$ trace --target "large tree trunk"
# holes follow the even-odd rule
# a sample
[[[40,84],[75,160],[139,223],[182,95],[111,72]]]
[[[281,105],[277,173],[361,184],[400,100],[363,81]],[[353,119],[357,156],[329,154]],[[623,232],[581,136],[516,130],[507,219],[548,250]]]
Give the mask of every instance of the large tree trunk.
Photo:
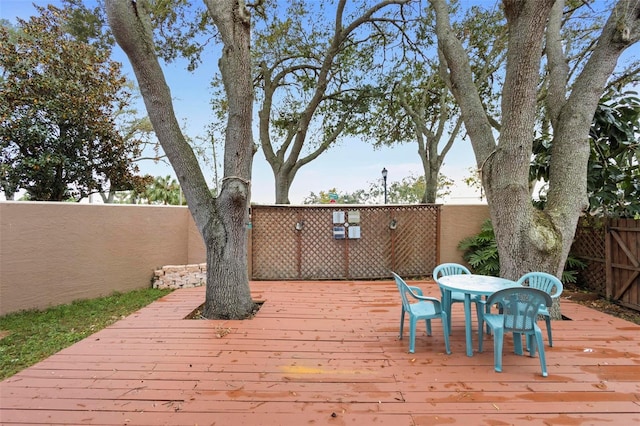
[[[436,150],[432,149],[432,146],[435,145],[437,150],[437,144],[435,144],[426,137],[430,154],[427,154],[423,146],[425,144],[419,144],[418,152],[422,161],[423,173],[425,180],[425,190],[421,202],[424,203],[435,203],[437,198],[438,184],[440,168],[439,162],[437,159],[438,155]]]
[[[171,94],[155,51],[150,13],[147,1],[111,0],[106,2],[108,20],[118,43],[128,56],[136,75],[149,117],[159,140],[178,177],[191,213],[204,241],[207,252],[207,284],[204,317],[242,319],[252,314],[255,305],[250,294],[247,267],[247,231],[250,176],[253,152],[251,131],[252,91],[249,50],[250,30],[249,15],[242,0],[207,1],[207,6],[224,42],[223,56],[220,63],[229,105],[229,115],[225,146],[224,176],[220,194],[216,200],[210,193],[196,157],[183,135],[173,109]]]
[[[277,172],[279,173],[274,173],[275,183],[275,204],[290,204],[289,193],[292,181],[289,178],[289,174],[284,171]]]
[[[482,170],[483,181],[490,207],[501,259],[500,270],[504,277],[515,279],[527,271],[549,271],[557,276],[562,244],[561,237],[544,213],[536,211],[532,205],[529,187],[529,171],[535,125],[537,89],[543,40],[546,24],[553,0],[530,2],[504,1],[504,9],[509,29],[506,73],[502,96],[502,124],[499,143],[494,152],[486,158]]]
[[[439,174],[431,172],[426,178],[425,187],[425,192],[421,201],[423,203],[436,203],[437,198],[438,184],[438,180]]]
[[[554,134],[547,206],[541,212],[532,207],[528,181],[528,174],[534,134],[536,102],[543,39],[549,21],[549,30],[556,31],[557,14],[562,12],[562,4],[556,6],[552,13],[553,0],[524,1],[520,0],[502,0],[509,30],[508,56],[502,103],[502,125],[499,142],[495,142],[472,77],[467,55],[451,29],[446,2],[442,0],[429,0],[436,10],[439,45],[447,58],[454,94],[460,105],[486,192],[499,250],[501,275],[514,280],[528,271],[545,271],[560,277],[573,239],[577,220],[586,203],[586,187],[588,152],[588,131],[605,83],[613,71],[620,53],[638,38],[640,3],[627,0],[620,1],[606,25],[591,57],[575,82],[567,100],[567,81],[557,81],[558,76],[567,75],[561,71],[563,58],[548,37],[548,66],[554,79],[549,89]],[[553,316],[560,317],[557,305]]]

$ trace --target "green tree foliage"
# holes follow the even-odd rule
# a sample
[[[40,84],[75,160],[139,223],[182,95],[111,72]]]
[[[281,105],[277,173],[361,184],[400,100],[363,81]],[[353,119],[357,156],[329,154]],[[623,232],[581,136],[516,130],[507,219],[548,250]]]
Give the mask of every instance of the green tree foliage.
[[[635,93],[629,93],[611,94],[604,96],[596,110],[589,135],[591,147],[587,172],[587,189],[589,200],[588,211],[614,217],[640,217],[640,100]],[[534,155],[531,167],[531,179],[534,183],[539,180],[548,182],[551,146],[551,141],[546,136],[536,139],[534,146]],[[546,185],[541,188],[540,200],[544,203]]]
[[[303,200],[303,204],[307,205],[312,204],[328,204],[332,203],[341,204],[365,204],[368,197],[368,195],[365,190],[357,190],[352,193],[339,192],[335,187],[326,191],[321,191],[316,195],[313,191]]]
[[[632,217],[640,218],[640,99],[634,95],[628,94],[615,100],[606,98],[598,107],[595,114],[590,134],[591,142],[591,150],[588,169],[587,185],[591,211],[599,211],[611,216]]]
[[[426,185],[425,175],[411,175],[402,178],[400,181],[391,181],[388,186],[387,193],[388,202],[394,204],[412,204],[423,203]],[[436,198],[442,198],[449,195],[451,186],[453,186],[453,181],[444,175],[439,173],[438,177]],[[371,197],[375,199],[383,199],[384,195],[384,188],[380,185],[372,185],[369,192]]]
[[[0,104],[0,176],[3,190],[9,199],[19,189],[26,190],[30,199],[47,201],[76,200],[106,189],[128,189],[138,184],[137,169],[130,160],[140,154],[137,140],[125,140],[118,132],[114,123],[114,112],[125,107],[130,95],[125,89],[125,80],[121,74],[119,64],[109,60],[110,50],[89,45],[66,32],[66,11],[50,6],[38,9],[40,14],[27,21],[19,20],[17,28],[0,27],[0,95],[4,101]]]
[[[384,200],[384,184],[379,182],[370,183],[369,189],[359,189],[351,193],[339,192],[335,187],[327,191],[322,191],[317,195],[312,192],[304,199],[303,204],[325,204],[334,202],[340,204],[381,204]],[[387,189],[387,195],[388,203],[395,204],[414,204],[421,203],[425,189],[425,180],[424,176],[418,176],[410,175],[398,181],[390,182]],[[453,182],[444,175],[439,175],[438,196],[443,197],[448,196]]]
[[[162,205],[187,205],[185,197],[177,180],[168,175],[166,176],[158,176],[154,178],[149,177],[147,185],[142,190],[136,189],[125,191],[119,191],[113,194],[113,202],[120,204],[139,204]]]
[[[103,8],[103,0],[98,0],[98,4],[91,8],[84,3],[89,3],[82,0],[62,0],[65,15],[64,28],[66,32],[72,35],[79,42],[90,44],[100,50],[110,50],[113,46],[115,42],[109,28],[106,24],[106,19]]]
[[[185,205],[186,201],[183,196],[180,186],[177,181],[169,176],[164,177],[156,177],[154,181],[148,186],[144,194],[146,199],[149,204],[176,205]]]

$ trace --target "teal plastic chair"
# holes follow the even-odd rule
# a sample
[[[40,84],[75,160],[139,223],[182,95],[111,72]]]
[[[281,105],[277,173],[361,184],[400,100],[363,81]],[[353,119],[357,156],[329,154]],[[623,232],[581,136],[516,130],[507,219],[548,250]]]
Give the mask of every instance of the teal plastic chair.
[[[502,372],[502,358],[504,333],[513,333],[514,351],[517,355],[523,355],[522,336],[526,336],[527,346],[530,356],[534,357],[538,348],[541,370],[544,377],[548,376],[541,330],[537,324],[538,313],[541,306],[551,307],[552,300],[548,293],[534,288],[524,287],[515,287],[497,291],[488,297],[486,302],[488,306],[498,305],[501,313],[481,313],[481,323],[478,328],[479,338],[479,352],[483,352],[484,325],[488,326],[493,332],[494,338],[494,367],[497,372]]]
[[[552,300],[558,298],[561,294],[563,290],[563,284],[558,278],[550,274],[542,272],[531,272],[524,275],[518,280],[518,284],[541,290],[549,294]],[[541,306],[538,312],[545,320],[546,324],[549,347],[553,346],[551,323],[551,316],[547,306]]]
[[[445,263],[437,266],[433,271],[433,278],[437,282],[440,277],[451,275],[468,274],[472,274],[467,267],[456,263]],[[448,327],[451,332],[451,305],[454,303],[459,303],[464,302],[465,298],[464,293],[460,292],[451,292],[451,300],[445,300],[446,293],[441,287],[441,296],[445,311],[447,312],[448,318]],[[480,301],[482,300],[481,296],[472,296],[471,301],[476,304],[476,310],[479,324],[480,318],[480,314],[478,311],[482,308]]]
[[[431,325],[431,319],[440,319],[443,325],[446,354],[450,354],[449,334],[447,318],[447,314],[442,308],[440,300],[432,297],[423,296],[420,288],[414,286],[410,286],[399,276],[396,273],[392,272],[394,278],[401,296],[402,305],[399,340],[403,338],[403,333],[405,313],[409,315],[410,332],[409,353],[415,353],[415,341],[417,322],[420,320],[425,320],[426,324],[427,335],[431,336],[432,332]]]

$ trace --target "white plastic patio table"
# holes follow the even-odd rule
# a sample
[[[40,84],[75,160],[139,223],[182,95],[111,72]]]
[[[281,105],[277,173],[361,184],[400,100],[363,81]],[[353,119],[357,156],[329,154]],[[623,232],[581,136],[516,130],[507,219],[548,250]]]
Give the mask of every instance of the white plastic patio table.
[[[465,296],[464,304],[465,320],[466,350],[469,357],[473,356],[472,335],[471,295],[487,296],[499,290],[518,286],[517,282],[498,277],[469,274],[460,274],[458,275],[451,275],[438,278],[438,284],[444,291],[444,305],[448,315],[451,316],[451,292],[462,292]]]

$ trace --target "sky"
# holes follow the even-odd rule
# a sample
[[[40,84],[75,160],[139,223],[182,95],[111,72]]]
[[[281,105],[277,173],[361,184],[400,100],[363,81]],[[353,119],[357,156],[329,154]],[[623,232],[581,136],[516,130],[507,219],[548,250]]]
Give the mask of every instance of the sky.
[[[340,193],[349,193],[359,189],[366,189],[373,183],[383,185],[381,170],[385,167],[388,172],[387,185],[411,175],[416,176],[422,175],[422,168],[415,143],[382,148],[375,150],[368,143],[352,138],[341,142],[299,170],[292,185],[289,198],[292,204],[301,204],[309,194],[336,188]],[[182,62],[165,65],[165,73],[174,101],[174,107],[180,123],[184,122],[187,134],[191,137],[204,136],[206,127],[212,116],[210,104],[211,94],[209,84],[218,60],[215,52],[210,52],[204,58],[204,65],[189,73]],[[470,142],[466,140],[458,140],[446,157],[441,172],[455,183],[450,196],[440,202],[455,204],[465,204],[482,202],[479,192],[463,184],[463,179],[471,175],[471,169],[475,168],[475,161]],[[252,175],[252,203],[271,204],[275,202],[274,178],[270,167],[260,150],[255,154]],[[35,13],[34,3],[41,6],[49,4],[60,5],[59,0],[0,0],[0,18],[15,22],[16,17],[26,19]],[[156,176],[176,175],[169,165],[148,162],[140,164],[141,171]],[[117,47],[113,59],[123,63],[123,72],[134,82],[135,77],[126,57]],[[204,173],[211,185],[213,172],[205,168]],[[496,0],[479,0],[494,6]],[[139,110],[144,112],[144,107],[140,105]],[[254,118],[254,129],[258,122]],[[258,137],[255,129],[254,138]]]

